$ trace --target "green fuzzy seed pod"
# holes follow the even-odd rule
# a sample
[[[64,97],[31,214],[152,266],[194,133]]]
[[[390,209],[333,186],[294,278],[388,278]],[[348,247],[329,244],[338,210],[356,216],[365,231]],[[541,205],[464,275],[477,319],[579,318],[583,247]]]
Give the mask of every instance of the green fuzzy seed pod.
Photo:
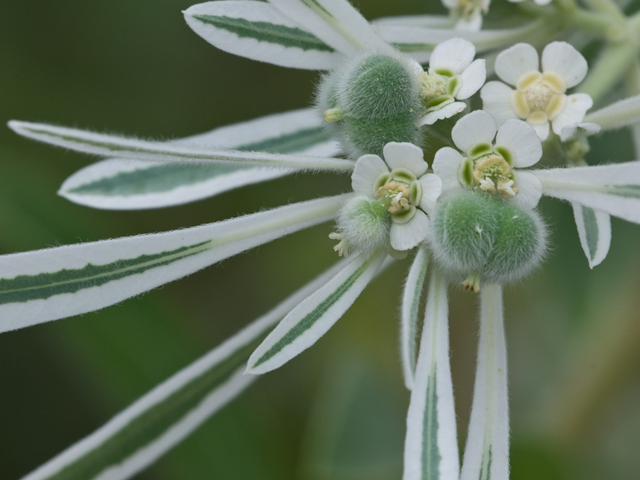
[[[354,58],[322,79],[316,95],[316,101],[319,112],[324,118],[324,112],[331,109],[340,109],[344,115],[342,119],[325,123],[329,133],[340,141],[349,158],[356,159],[365,154],[373,154],[382,155],[382,146],[391,141],[419,144],[423,137],[417,125],[424,109],[419,95],[420,85],[418,78],[420,67],[404,57],[382,54],[368,54]]]
[[[340,98],[348,115],[361,119],[369,119],[373,120],[403,116],[414,117],[413,113],[418,110],[420,105],[418,91],[415,87],[414,75],[400,59],[385,55],[371,55],[352,65],[352,69],[345,78],[343,88],[340,93]]]
[[[373,201],[363,196],[354,196],[347,202],[341,210],[337,222],[338,230],[348,242],[349,247],[349,251],[373,251],[386,246],[389,242],[390,216],[386,208],[376,201]]]
[[[546,250],[546,228],[536,212],[523,210],[503,200],[484,193],[474,193],[456,197],[444,202],[437,211],[433,219],[432,244],[435,257],[440,266],[452,276],[463,278],[474,273],[479,274],[483,281],[494,283],[503,283],[517,280],[526,275],[540,264]]]

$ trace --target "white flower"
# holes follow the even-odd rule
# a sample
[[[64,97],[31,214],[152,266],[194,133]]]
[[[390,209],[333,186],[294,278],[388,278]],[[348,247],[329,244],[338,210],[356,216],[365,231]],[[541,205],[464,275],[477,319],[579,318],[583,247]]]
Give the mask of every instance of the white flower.
[[[566,96],[566,91],[580,83],[584,78],[588,69],[587,61],[574,47],[565,42],[552,42],[546,46],[542,54],[542,73],[540,73],[538,53],[531,45],[520,43],[500,53],[496,59],[495,68],[496,74],[505,82],[516,87],[515,91],[502,82],[488,82],[482,90],[483,108],[493,116],[499,125],[512,118],[519,118],[526,121],[533,126],[542,141],[549,136],[550,124],[558,136],[564,127],[582,121],[586,112],[593,104],[591,97],[583,92]]]
[[[488,13],[490,0],[442,0],[442,4],[449,9],[453,17],[457,19],[455,27],[458,30],[477,31],[481,29],[483,21],[483,14]]]
[[[355,193],[376,199],[387,206],[391,215],[390,244],[395,250],[403,251],[413,248],[426,238],[429,228],[429,220],[427,215],[433,212],[442,188],[442,181],[435,175],[426,173],[428,166],[423,157],[423,150],[413,144],[390,142],[383,148],[384,162],[379,156],[368,154],[359,158],[352,175],[352,186]]]
[[[464,110],[466,103],[457,101],[469,98],[481,88],[486,79],[485,59],[473,60],[476,52],[474,45],[469,41],[459,38],[454,38],[438,44],[432,53],[428,70],[422,74],[421,80],[422,86],[421,95],[425,105],[427,114],[421,119],[421,125],[430,125],[441,119],[448,118]]]
[[[442,148],[435,155],[433,167],[434,173],[439,176],[443,183],[442,194],[449,194],[464,190],[482,190],[497,195],[514,202],[520,207],[531,209],[537,206],[543,188],[535,175],[518,169],[532,166],[538,162],[542,155],[541,143],[534,130],[526,123],[519,120],[508,120],[497,131],[495,119],[485,111],[474,111],[457,122],[452,131],[452,138],[455,144],[463,153],[449,147]]]

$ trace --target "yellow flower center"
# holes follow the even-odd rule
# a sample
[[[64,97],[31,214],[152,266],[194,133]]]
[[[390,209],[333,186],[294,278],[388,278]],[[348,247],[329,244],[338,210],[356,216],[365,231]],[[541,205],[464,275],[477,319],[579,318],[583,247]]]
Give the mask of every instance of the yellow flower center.
[[[398,182],[394,180],[386,183],[377,190],[375,194],[376,198],[380,199],[384,198],[391,202],[388,211],[393,214],[408,210],[410,209],[409,199],[410,195],[410,191],[409,186],[402,182]]]
[[[532,71],[522,76],[518,82],[516,90],[512,92],[511,98],[511,102],[514,109],[519,118],[526,120],[532,124],[543,124],[548,121],[552,120],[562,112],[566,103],[565,87],[564,82],[560,76],[552,72],[546,72],[542,74],[536,71]]]
[[[473,166],[468,184],[487,192],[498,194],[506,198],[514,198],[519,192],[515,185],[514,173],[509,165],[502,156],[495,154],[490,154],[479,159],[474,163],[469,164],[469,159],[462,163],[468,163],[469,167]]]

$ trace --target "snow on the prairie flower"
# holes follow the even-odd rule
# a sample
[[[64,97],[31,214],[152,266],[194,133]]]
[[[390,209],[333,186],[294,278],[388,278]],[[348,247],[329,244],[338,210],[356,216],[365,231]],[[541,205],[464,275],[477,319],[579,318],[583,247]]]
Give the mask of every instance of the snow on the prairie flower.
[[[459,30],[477,31],[481,29],[483,21],[483,15],[488,13],[491,0],[442,0],[443,5],[450,10],[452,16],[457,19],[455,28]]]
[[[518,118],[524,120],[534,128],[542,141],[548,138],[551,128],[559,136],[565,126],[581,122],[586,112],[593,104],[591,97],[585,93],[566,94],[567,89],[574,87],[585,78],[588,68],[585,58],[572,46],[565,42],[552,42],[545,47],[541,58],[542,73],[539,69],[539,57],[534,47],[528,44],[520,43],[500,53],[496,59],[495,70],[498,77],[508,84],[516,87],[515,90],[501,82],[493,81],[486,84],[482,89],[483,108],[493,116],[499,125],[512,118]]]
[[[449,147],[445,147],[436,152],[433,165],[434,173],[439,176],[443,184],[443,195],[465,190],[479,190],[494,194],[512,202],[522,208],[531,209],[536,207],[543,191],[540,182],[535,175],[518,169],[532,166],[538,162],[542,155],[541,143],[533,128],[523,121],[512,119],[508,120],[498,129],[492,116],[484,111],[474,111],[458,121],[452,130],[452,139],[461,152]]]
[[[377,155],[369,154],[361,156],[356,163],[352,178],[352,185],[355,195],[343,208],[338,220],[338,233],[331,234],[331,238],[341,241],[334,249],[344,256],[351,250],[370,250],[390,245],[392,251],[403,252],[416,246],[426,239],[430,225],[428,215],[435,210],[437,200],[441,193],[442,185],[441,181],[436,175],[427,173],[428,165],[423,158],[423,150],[413,144],[390,142],[383,149],[384,160]]]
[[[480,89],[486,80],[486,68],[484,59],[473,60],[476,52],[474,45],[469,41],[459,38],[454,38],[438,44],[432,53],[428,69],[421,74],[421,95],[427,113],[421,120],[421,125],[430,125],[441,119],[448,118],[463,111],[466,107],[466,103],[458,101],[468,99]]]

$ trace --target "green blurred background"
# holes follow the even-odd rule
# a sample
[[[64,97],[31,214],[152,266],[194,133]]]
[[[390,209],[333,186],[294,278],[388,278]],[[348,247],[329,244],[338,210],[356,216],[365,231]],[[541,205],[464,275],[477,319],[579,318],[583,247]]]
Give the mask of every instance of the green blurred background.
[[[176,138],[268,114],[308,106],[318,74],[286,69],[238,58],[216,50],[190,31],[179,12],[191,5],[183,0],[22,0],[18,2],[3,0],[0,12],[0,121],[22,119],[158,138]],[[0,479],[16,480],[89,433],[142,394],[228,337],[335,261],[328,225],[322,225],[266,245],[140,297],[102,311],[0,335]],[[540,207],[552,230],[550,256],[543,269],[506,291],[512,421],[512,479],[637,479],[640,471],[640,253],[640,227],[613,219],[613,247],[604,264],[590,271],[578,240],[569,205],[545,199]],[[316,346],[276,372],[268,374],[138,479],[239,479],[382,480],[400,478],[408,393],[404,390],[397,348],[399,295],[409,262],[405,259],[372,284],[338,324]],[[66,177],[93,159],[23,140],[5,128],[0,129],[0,254],[191,226],[349,189],[348,178],[331,175],[300,175],[233,191],[198,203],[167,209],[125,213],[89,210],[56,196],[56,190]],[[471,401],[477,334],[477,297],[451,288],[452,363],[461,449],[465,435]],[[596,140],[589,162],[625,161],[634,158],[629,135],[623,131]],[[356,4],[368,18],[426,11],[424,0],[362,0]]]

